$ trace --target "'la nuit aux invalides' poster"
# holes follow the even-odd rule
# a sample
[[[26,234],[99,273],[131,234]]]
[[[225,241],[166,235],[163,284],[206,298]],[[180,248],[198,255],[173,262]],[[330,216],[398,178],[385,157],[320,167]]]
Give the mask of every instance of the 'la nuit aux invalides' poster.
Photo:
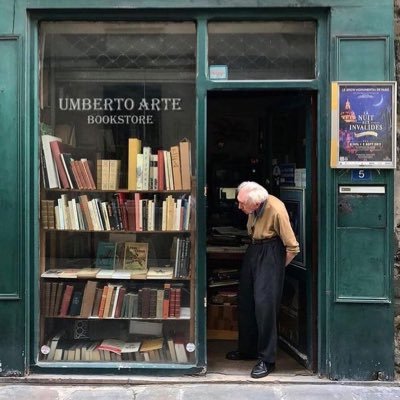
[[[387,83],[364,83],[333,83],[332,88],[332,161],[332,167],[341,168],[395,168],[395,131],[394,127],[395,105],[394,101],[395,83],[389,82]]]

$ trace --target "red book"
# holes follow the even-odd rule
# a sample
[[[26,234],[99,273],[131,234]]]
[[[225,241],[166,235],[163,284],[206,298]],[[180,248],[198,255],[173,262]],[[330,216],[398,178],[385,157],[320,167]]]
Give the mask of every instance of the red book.
[[[101,318],[103,317],[105,309],[105,304],[108,292],[108,287],[106,284],[103,289],[103,291],[101,299],[98,313],[98,317]]]
[[[171,287],[170,291],[169,308],[169,317],[175,317],[175,311],[176,293],[176,288],[172,287]]]
[[[163,313],[162,317],[163,319],[167,319],[169,316],[169,308],[170,298],[171,284],[167,283],[164,284],[164,289],[163,308]]]
[[[179,286],[177,289],[176,287],[175,302],[175,312],[174,316],[177,318],[180,318],[181,304],[181,289]]]
[[[82,158],[80,161],[80,162],[82,165],[86,180],[89,185],[88,189],[96,189],[96,187],[92,173],[90,168],[89,163],[87,159]]]
[[[135,204],[134,200],[130,199],[128,199],[127,201],[126,199],[125,208],[127,213],[128,227],[127,227],[129,231],[135,231]]]
[[[70,161],[71,169],[78,187],[78,189],[84,189],[84,183],[80,174],[80,172],[77,167],[77,161],[73,160]]]
[[[66,285],[66,286],[62,300],[59,316],[66,316],[68,312],[69,307],[71,300],[74,287],[71,285]]]
[[[135,230],[138,231],[140,230],[140,208],[140,203],[141,197],[140,193],[136,193],[134,194],[135,206]]]
[[[67,175],[68,171],[66,171],[61,158],[61,153],[66,153],[71,151],[72,147],[61,142],[57,140],[50,142],[50,146],[53,158],[55,162],[58,174],[61,182],[62,188],[70,189],[71,187]]]
[[[158,190],[164,190],[165,188],[165,176],[164,157],[164,153],[162,150],[158,150],[157,154],[158,154],[158,179]]]
[[[86,177],[86,173],[83,165],[80,160],[75,160],[73,163],[75,166],[79,176],[82,186],[83,189],[90,189],[90,185],[89,178]]]

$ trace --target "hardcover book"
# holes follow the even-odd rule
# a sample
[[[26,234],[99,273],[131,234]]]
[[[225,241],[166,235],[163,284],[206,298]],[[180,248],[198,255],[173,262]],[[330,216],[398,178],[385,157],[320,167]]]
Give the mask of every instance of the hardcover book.
[[[113,269],[115,260],[116,248],[116,243],[110,242],[100,241],[98,244],[96,258],[96,267],[102,269]]]
[[[148,250],[148,243],[126,242],[125,245],[124,261],[123,265],[123,269],[134,270],[147,270]]]

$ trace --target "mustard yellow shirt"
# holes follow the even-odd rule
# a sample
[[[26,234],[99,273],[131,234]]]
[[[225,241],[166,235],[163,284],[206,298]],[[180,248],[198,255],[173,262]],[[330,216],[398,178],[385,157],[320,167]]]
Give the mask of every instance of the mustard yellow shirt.
[[[249,214],[247,225],[248,233],[255,239],[268,239],[276,236],[280,237],[285,247],[287,252],[299,254],[299,244],[296,238],[289,220],[289,215],[283,202],[273,195],[268,195],[262,214],[256,217],[254,213]]]

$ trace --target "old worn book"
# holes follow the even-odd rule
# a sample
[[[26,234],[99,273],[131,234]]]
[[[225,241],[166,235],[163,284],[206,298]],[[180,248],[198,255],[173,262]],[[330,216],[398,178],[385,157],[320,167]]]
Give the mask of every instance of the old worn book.
[[[95,295],[96,293],[97,283],[98,282],[89,280],[86,284],[84,290],[82,302],[82,306],[80,312],[80,317],[84,318],[88,318],[91,315],[94,303]]]
[[[100,241],[98,244],[96,256],[96,268],[113,270],[114,266],[116,250],[116,243],[110,242]]]
[[[126,242],[125,245],[124,261],[123,265],[123,269],[132,270],[147,270],[148,248],[148,243],[130,242]]]
[[[170,147],[171,160],[172,170],[173,175],[174,189],[177,190],[181,190],[182,188],[181,167],[180,154],[178,145]]]
[[[172,279],[173,277],[173,268],[169,266],[160,267],[156,267],[154,266],[149,268],[147,272],[147,279]]]
[[[100,268],[93,268],[87,267],[89,268],[83,268],[79,270],[78,270],[76,274],[78,278],[95,278],[97,274],[100,270]]]
[[[65,316],[67,315],[72,296],[72,294],[74,289],[73,285],[66,285],[63,296],[59,315],[61,316]]]
[[[191,190],[191,153],[190,142],[187,140],[183,140],[179,143],[180,153],[181,164],[182,186],[182,190]]]
[[[164,339],[161,337],[157,338],[151,339],[146,339],[142,341],[142,343],[140,347],[140,351],[142,352],[146,352],[154,350],[161,349],[163,346]]]

